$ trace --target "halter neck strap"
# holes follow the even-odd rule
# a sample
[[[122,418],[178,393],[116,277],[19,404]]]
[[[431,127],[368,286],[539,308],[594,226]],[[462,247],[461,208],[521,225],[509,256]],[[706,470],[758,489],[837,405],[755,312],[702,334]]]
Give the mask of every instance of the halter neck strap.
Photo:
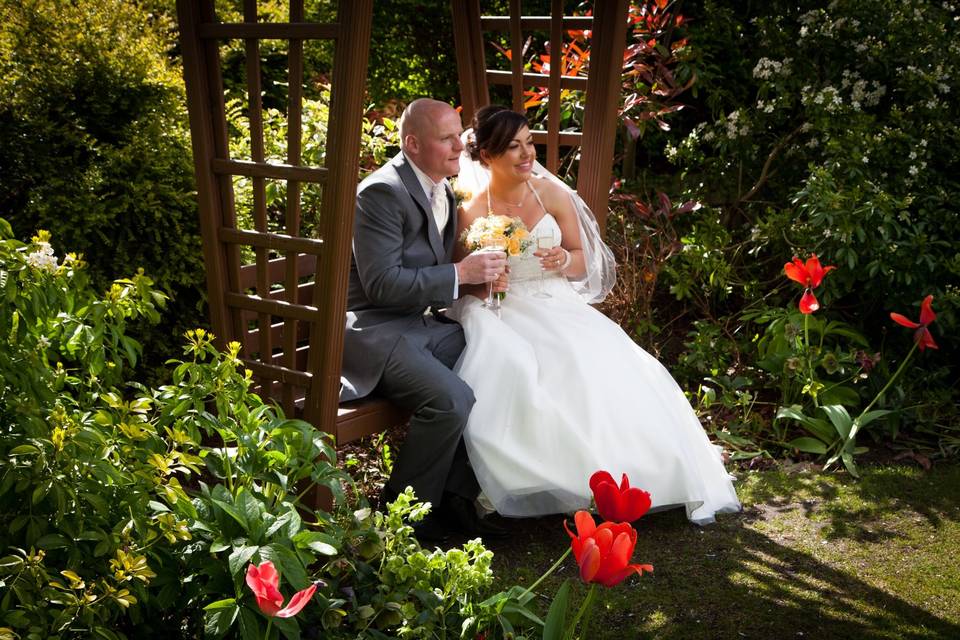
[[[491,198],[491,189],[488,183],[486,190],[487,210],[487,215],[494,215]],[[524,182],[531,192],[532,191],[542,210],[546,213],[546,210],[538,193],[530,184],[530,180],[529,179]]]

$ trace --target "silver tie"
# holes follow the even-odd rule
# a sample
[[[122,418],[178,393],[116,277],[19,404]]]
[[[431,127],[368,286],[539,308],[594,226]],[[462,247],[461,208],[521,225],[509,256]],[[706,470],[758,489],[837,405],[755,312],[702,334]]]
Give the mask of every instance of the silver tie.
[[[434,185],[431,196],[431,209],[439,231],[442,235],[449,217],[446,191],[443,182]]]

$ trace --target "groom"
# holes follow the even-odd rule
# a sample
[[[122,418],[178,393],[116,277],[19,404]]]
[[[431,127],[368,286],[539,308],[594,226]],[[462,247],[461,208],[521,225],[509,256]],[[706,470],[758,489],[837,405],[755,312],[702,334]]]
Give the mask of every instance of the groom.
[[[504,253],[473,253],[457,263],[451,263],[457,226],[455,201],[446,177],[458,174],[462,127],[458,113],[446,103],[422,98],[409,103],[400,120],[401,152],[360,184],[357,197],[343,359],[341,401],[361,398],[373,392],[412,412],[408,433],[383,494],[388,501],[411,485],[420,501],[430,501],[435,509],[417,528],[418,538],[440,540],[448,526],[468,535],[499,535],[503,530],[478,518],[472,504],[480,489],[468,463],[461,435],[474,402],[472,390],[451,370],[465,345],[462,327],[438,313],[458,298],[460,286],[493,281],[505,268]]]

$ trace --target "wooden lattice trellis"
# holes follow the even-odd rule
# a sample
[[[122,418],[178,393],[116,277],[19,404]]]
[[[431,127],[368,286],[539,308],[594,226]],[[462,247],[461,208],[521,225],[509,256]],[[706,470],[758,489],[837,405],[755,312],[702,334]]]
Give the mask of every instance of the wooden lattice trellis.
[[[602,229],[606,218],[616,132],[618,127],[617,113],[627,26],[628,0],[599,0],[594,3],[593,16],[569,16],[564,13],[564,0],[551,0],[551,16],[522,16],[521,0],[510,0],[508,16],[481,16],[479,0],[452,0],[456,52],[464,119],[468,123],[478,108],[489,103],[489,84],[510,85],[513,110],[524,113],[524,89],[533,86],[548,87],[550,97],[558,97],[563,89],[585,90],[583,131],[560,131],[560,99],[548,99],[547,130],[533,130],[534,142],[546,148],[545,165],[551,172],[557,172],[561,147],[580,147],[577,191],[595,214]],[[564,32],[569,29],[592,31],[588,77],[564,76],[558,60]],[[525,33],[532,31],[548,33],[552,63],[548,74],[525,72],[522,52]],[[511,71],[490,70],[486,68],[484,32],[505,32],[509,33]]]
[[[369,399],[340,405],[338,399],[350,255],[373,0],[341,0],[336,23],[305,22],[303,0],[290,0],[289,23],[258,22],[256,0],[245,0],[243,23],[218,22],[212,0],[177,0],[198,194],[211,321],[221,347],[230,340],[242,343],[241,360],[254,374],[261,394],[278,402],[289,415],[299,414],[343,443],[402,422],[406,416],[385,402]],[[597,1],[593,18],[563,16],[562,0],[553,0],[551,17],[522,17],[520,0],[511,0],[509,17],[481,16],[479,0],[451,0],[465,121],[488,100],[488,82],[511,85],[514,108],[522,112],[524,86],[545,85],[555,97],[563,87],[585,89],[587,97],[583,132],[559,132],[559,100],[549,101],[547,131],[534,131],[536,142],[546,145],[546,167],[556,170],[560,147],[581,145],[578,190],[602,223],[605,217],[617,121],[616,107],[626,28],[627,0]],[[552,65],[549,75],[524,73],[520,56],[513,56],[511,72],[487,71],[484,62],[483,31],[509,30],[513,50],[520,51],[524,30],[548,30],[551,42],[560,42],[564,28],[593,29],[589,78],[561,77],[560,65]],[[303,42],[314,38],[335,40],[325,167],[306,166],[302,158]],[[268,162],[265,158],[261,91],[260,40],[288,40],[287,162]],[[244,39],[251,157],[241,160],[230,158],[219,49],[223,39]],[[301,235],[300,187],[309,182],[323,185],[317,238]],[[284,233],[267,231],[266,180],[286,180],[287,191]],[[244,175],[252,181],[254,229],[238,228],[232,179]],[[242,246],[256,257],[251,264],[241,264]]]

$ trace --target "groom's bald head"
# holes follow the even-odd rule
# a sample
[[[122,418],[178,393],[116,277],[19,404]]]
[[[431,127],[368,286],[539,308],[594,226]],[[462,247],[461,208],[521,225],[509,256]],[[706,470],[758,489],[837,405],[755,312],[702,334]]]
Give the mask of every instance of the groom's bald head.
[[[437,183],[446,176],[455,175],[459,169],[459,155],[463,148],[460,138],[462,127],[460,116],[449,104],[428,98],[420,98],[407,105],[400,119],[399,125],[402,150],[411,161]]]
[[[401,115],[399,126],[401,145],[406,150],[408,143],[408,136],[413,136],[417,138],[421,138],[430,133],[436,121],[441,114],[452,109],[447,103],[428,98],[419,98],[408,104]]]

